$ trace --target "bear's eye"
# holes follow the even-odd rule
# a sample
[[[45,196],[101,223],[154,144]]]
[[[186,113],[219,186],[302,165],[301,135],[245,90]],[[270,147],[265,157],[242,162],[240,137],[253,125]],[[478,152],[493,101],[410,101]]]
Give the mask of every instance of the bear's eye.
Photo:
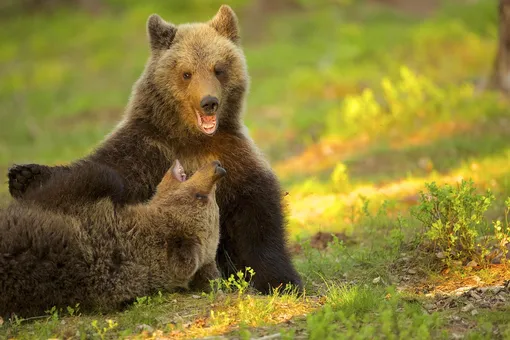
[[[196,193],[195,196],[197,200],[204,201],[204,202],[207,201],[208,197],[209,196],[200,193]]]
[[[187,80],[191,79],[192,75],[190,74],[192,73],[186,72],[183,73],[183,77],[186,81]]]
[[[225,70],[224,67],[220,66],[216,66],[214,69],[214,74],[215,72],[216,77],[220,77],[224,75],[225,74]]]

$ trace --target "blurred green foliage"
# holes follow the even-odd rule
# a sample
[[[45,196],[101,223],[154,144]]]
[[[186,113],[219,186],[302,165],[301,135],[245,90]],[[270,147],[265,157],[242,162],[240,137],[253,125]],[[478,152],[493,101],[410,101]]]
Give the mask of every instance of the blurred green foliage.
[[[495,31],[494,8],[491,1],[480,1],[458,8],[446,5],[434,19],[421,23],[410,16],[384,8],[374,11],[362,1],[348,3],[332,1],[289,12],[282,18],[278,12],[272,20],[272,13],[252,13],[249,9],[253,4],[248,1],[232,1],[231,5],[237,9],[247,37],[253,30],[265,38],[244,42],[253,81],[246,120],[265,151],[274,159],[281,159],[318,140],[323,133],[351,135],[357,132],[353,125],[341,126],[347,106],[370,95],[371,90],[359,95],[360,89],[369,85],[377,93],[381,77],[396,79],[404,64],[412,66],[411,72],[430,74],[432,84],[470,79],[485,73],[491,61]],[[108,0],[101,14],[91,14],[68,6],[46,13],[34,13],[29,16],[14,16],[3,22],[4,29],[0,32],[0,70],[3,80],[0,85],[0,124],[8,127],[0,139],[0,164],[32,160],[48,162],[68,161],[83,153],[111,128],[116,117],[103,117],[102,111],[121,110],[125,104],[132,84],[140,74],[148,54],[145,32],[145,21],[149,14],[155,12],[175,23],[206,20],[214,14],[220,1],[168,1],[154,0],[145,2]],[[50,136],[43,132],[58,126],[62,117],[78,116],[84,118],[72,126]],[[87,122],[87,117],[100,118],[100,124]],[[461,44],[457,59],[451,48]],[[477,13],[476,28],[468,19]],[[341,104],[347,94],[347,104]],[[280,131],[286,131],[287,136],[281,136]],[[64,151],[68,147],[76,151]]]

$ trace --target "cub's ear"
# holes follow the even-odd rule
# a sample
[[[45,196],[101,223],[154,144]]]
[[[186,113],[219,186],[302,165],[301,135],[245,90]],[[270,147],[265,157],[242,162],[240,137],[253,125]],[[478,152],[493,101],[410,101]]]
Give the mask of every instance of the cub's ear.
[[[233,10],[227,5],[222,5],[217,13],[214,18],[209,21],[209,25],[213,27],[218,33],[224,36],[232,41],[237,44],[239,43],[239,33],[238,22],[237,17]]]
[[[163,20],[160,16],[156,14],[152,14],[148,19],[147,24],[147,30],[152,51],[153,50],[161,50],[168,49],[171,45],[177,31],[177,27]]]

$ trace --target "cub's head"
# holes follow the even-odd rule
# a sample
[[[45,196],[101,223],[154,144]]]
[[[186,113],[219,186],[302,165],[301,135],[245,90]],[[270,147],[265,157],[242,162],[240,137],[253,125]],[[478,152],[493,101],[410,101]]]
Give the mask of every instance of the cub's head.
[[[151,58],[148,68],[149,77],[155,86],[154,90],[169,104],[179,116],[180,123],[184,123],[188,130],[195,134],[212,136],[220,127],[237,126],[244,96],[248,86],[248,80],[245,59],[239,44],[239,31],[237,17],[229,6],[223,5],[212,19],[205,23],[195,23],[176,26],[165,21],[155,13],[148,18],[147,28],[151,49]]]
[[[177,159],[170,170],[169,169],[156,189],[156,193],[152,201],[164,209],[171,211],[173,215],[178,216],[178,219],[186,224],[193,225],[202,225],[204,222],[209,223],[212,221],[219,224],[219,209],[215,199],[216,182],[226,175],[226,171],[221,166],[220,161],[214,161],[201,167],[190,179],[186,179],[185,171]]]

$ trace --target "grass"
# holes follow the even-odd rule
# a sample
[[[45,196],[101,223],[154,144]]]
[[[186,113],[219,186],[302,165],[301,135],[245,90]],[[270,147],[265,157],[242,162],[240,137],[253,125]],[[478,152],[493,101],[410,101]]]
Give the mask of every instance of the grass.
[[[466,297],[453,294],[461,287],[501,285],[510,278],[510,269],[506,263],[476,268],[446,268],[430,249],[423,247],[423,226],[410,214],[427,182],[456,185],[463,179],[472,179],[480,193],[490,188],[495,197],[484,217],[488,225],[495,220],[504,221],[505,199],[510,196],[510,122],[509,101],[497,93],[479,92],[479,85],[489,73],[497,41],[497,13],[494,1],[444,1],[430,16],[416,16],[370,2],[360,0],[343,2],[303,2],[307,9],[264,15],[263,21],[249,17],[249,1],[234,1],[248,38],[244,43],[252,82],[245,119],[254,140],[265,152],[289,194],[285,197],[289,213],[289,246],[293,250],[295,263],[305,282],[306,292],[302,297],[289,292],[263,297],[239,284],[243,292],[226,288],[226,280],[212,294],[165,294],[141,298],[125,310],[110,315],[82,314],[78,308],[51,312],[35,320],[2,320],[0,336],[24,339],[55,338],[191,338],[212,336],[243,339],[271,336],[287,339],[372,338],[463,338],[470,339],[510,338],[510,304],[475,304],[477,313],[463,312]],[[5,20],[0,35],[0,109],[0,172],[4,173],[11,163],[37,162],[51,164],[65,163],[85,155],[114,127],[149,53],[144,30],[146,17],[154,11],[175,22],[207,20],[216,10],[218,1],[190,2],[187,6],[156,0],[144,3],[108,0],[109,8],[94,16],[66,7],[52,14],[19,15]],[[325,250],[319,250],[312,236],[319,231],[340,233],[344,238],[334,238]],[[5,185],[0,188],[2,205],[9,201]],[[447,307],[440,298],[447,293],[452,300]],[[492,297],[483,295],[482,302]]]

